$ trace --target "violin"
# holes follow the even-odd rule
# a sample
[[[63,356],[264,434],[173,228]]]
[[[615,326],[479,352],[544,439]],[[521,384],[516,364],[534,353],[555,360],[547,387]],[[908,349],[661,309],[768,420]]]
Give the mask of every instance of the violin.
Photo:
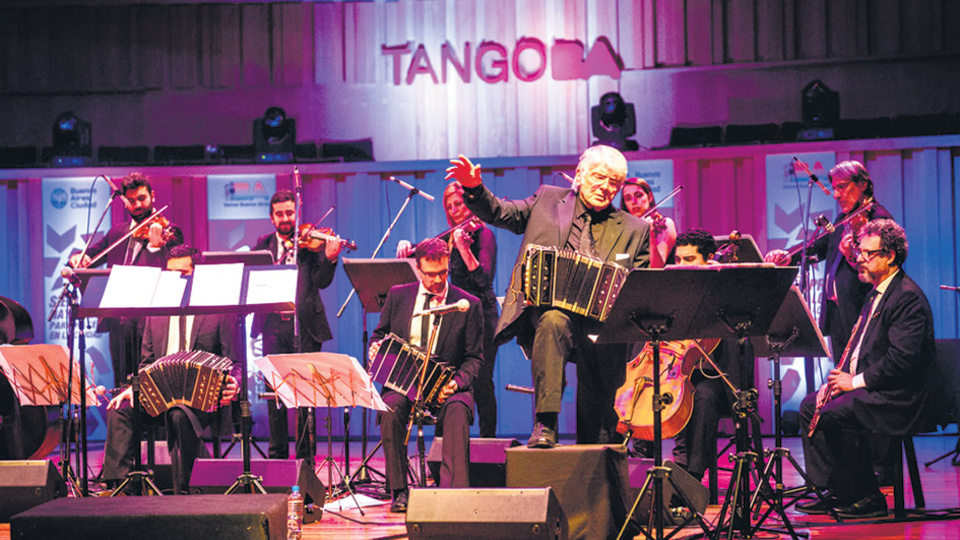
[[[876,206],[876,201],[870,200],[864,203],[860,208],[852,212],[846,216],[836,224],[830,224],[828,220],[822,215],[817,217],[814,222],[822,232],[814,236],[807,244],[801,243],[787,250],[787,257],[792,258],[798,253],[811,246],[821,238],[834,232],[838,227],[844,227],[845,234],[855,234],[856,231],[871,219]]]
[[[160,225],[163,229],[161,234],[164,244],[171,239],[174,233],[169,220],[158,213],[154,213],[137,227],[132,234],[133,238],[144,240],[149,240],[149,233],[151,226],[155,223]]]
[[[661,414],[661,433],[663,438],[675,437],[686,425],[692,414],[694,389],[688,377],[697,365],[716,349],[720,342],[719,338],[712,339],[672,341],[660,342],[660,388],[662,409]],[[654,381],[653,376],[653,342],[647,342],[641,352],[626,366],[626,382],[617,390],[614,406],[619,418],[617,431],[633,438],[652,441],[654,437],[653,428],[654,419],[653,402]]]
[[[310,224],[301,224],[298,236],[298,248],[307,248],[313,251],[319,250],[322,243],[327,241],[334,242],[339,242],[343,248],[350,250],[356,250],[357,246],[355,242],[349,239],[345,239],[333,234],[332,229],[326,228],[319,229]]]

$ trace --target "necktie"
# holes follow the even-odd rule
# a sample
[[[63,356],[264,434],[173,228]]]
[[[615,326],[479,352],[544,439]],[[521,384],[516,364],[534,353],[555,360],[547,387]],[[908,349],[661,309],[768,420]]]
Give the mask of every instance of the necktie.
[[[288,265],[295,264],[294,256],[295,252],[292,239],[284,239],[281,244],[281,249],[282,255],[278,259],[277,264],[286,264]]]
[[[187,351],[187,335],[186,331],[187,321],[187,316],[182,313],[179,317],[179,351]]]
[[[876,290],[872,290],[866,298],[850,338],[844,350],[839,364],[838,369],[846,371],[852,374],[856,373],[851,369],[856,367],[852,364],[848,367],[846,363],[852,351],[857,348],[860,340],[869,322],[868,318],[872,305],[877,294]]]
[[[579,244],[579,251],[584,254],[590,256],[596,256],[596,251],[595,240],[592,233],[592,221],[590,212],[585,212],[584,217]]]
[[[425,350],[428,344],[429,328],[429,315],[422,315],[421,318],[420,346]],[[430,293],[424,293],[424,300],[420,311],[425,310],[430,308],[430,302],[434,295]]]

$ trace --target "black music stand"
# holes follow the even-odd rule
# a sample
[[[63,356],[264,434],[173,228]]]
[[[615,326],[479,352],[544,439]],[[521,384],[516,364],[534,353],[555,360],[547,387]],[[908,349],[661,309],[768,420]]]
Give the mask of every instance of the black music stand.
[[[756,356],[767,356],[773,363],[773,378],[768,385],[773,390],[775,449],[764,451],[764,456],[770,458],[759,478],[750,506],[759,514],[759,506],[762,498],[768,505],[752,531],[759,531],[766,518],[775,510],[782,515],[783,510],[796,502],[807,493],[814,493],[828,509],[832,517],[838,522],[842,520],[791,454],[790,450],[782,446],[782,406],[781,357],[785,355],[791,357],[810,357],[829,356],[829,350],[817,323],[798,288],[792,285],[765,336],[750,337]],[[791,500],[786,506],[783,502],[785,491],[783,480],[783,457],[787,459],[804,480],[804,492]],[[771,496],[768,481],[773,477],[774,485]],[[790,529],[793,539],[798,536]]]
[[[367,315],[381,312],[388,292],[392,286],[419,281],[411,259],[357,259],[343,258],[344,269],[361,302],[362,316],[362,366],[368,369],[368,346],[369,336],[367,324]],[[378,442],[377,446],[368,454],[367,450],[368,430],[368,414],[365,408],[362,413],[361,453],[363,459],[361,465],[352,475],[348,475],[348,482],[371,482],[370,471],[377,473],[383,479],[383,474],[368,465],[369,459],[375,454],[376,450],[382,443]],[[349,448],[348,432],[345,436],[345,447]]]
[[[256,251],[206,251],[201,253],[203,264],[221,264],[242,263],[246,266],[255,267],[262,267],[266,270],[273,266],[273,257],[269,250],[258,250]],[[223,458],[229,453],[237,442],[242,442],[242,424],[240,433],[233,433],[230,443],[222,454]],[[240,316],[238,320],[238,336],[246,336],[245,317]],[[245,337],[242,341],[244,378],[246,378],[247,359],[246,354],[247,350]],[[214,435],[218,442],[214,447],[214,457],[220,458],[219,445],[220,430],[218,425]],[[268,457],[250,436],[250,445],[263,458]],[[217,425],[221,417],[217,415]]]
[[[652,341],[654,345],[654,372],[659,373],[659,341],[665,336],[671,340],[728,337],[737,335],[741,364],[745,353],[746,337],[766,332],[796,273],[796,268],[777,268],[766,265],[711,265],[699,267],[675,267],[657,270],[649,269],[634,270],[629,274],[596,343],[642,342]],[[660,411],[663,407],[658,376],[654,378],[653,406],[654,416],[654,467],[650,468],[643,487],[621,530],[622,537],[641,499],[652,484],[654,527],[657,540],[663,539],[663,479],[669,480],[692,515],[680,527],[694,518],[708,537],[715,538],[704,517],[696,511],[688,497],[670,476],[670,469],[663,467]],[[756,393],[745,380],[740,380],[736,415],[738,431],[737,441],[738,455],[745,454],[748,442],[747,417],[755,413]],[[741,484],[749,481],[749,470],[741,465],[747,460],[740,458],[736,472],[738,476],[721,512],[720,524],[731,501],[739,500],[732,515],[740,520],[734,520],[743,532],[749,532],[748,494],[738,489]]]
[[[84,295],[78,314],[83,317],[94,316],[98,317],[123,316],[133,317],[235,313],[240,314],[256,312],[290,311],[296,308],[293,299],[283,298],[273,298],[253,301],[250,287],[251,277],[255,272],[268,272],[275,271],[276,267],[272,265],[266,266],[244,266],[238,302],[234,303],[203,305],[192,304],[192,291],[200,265],[195,268],[194,275],[186,277],[187,283],[178,302],[175,298],[166,300],[163,307],[106,307],[101,304],[107,285],[107,278],[95,276],[91,278]],[[241,433],[244,470],[230,491],[242,487],[250,492],[265,493],[261,480],[251,474],[250,446],[251,419],[249,402],[247,398],[248,388],[246,369],[246,352],[244,347],[239,347],[240,359],[232,359],[241,362],[244,372],[240,382]],[[249,252],[251,260],[259,260],[259,252]],[[140,455],[138,451],[135,456],[135,464],[140,465]],[[135,397],[134,406],[139,408],[139,399]],[[139,414],[135,421],[138,425],[134,428],[139,430]],[[213,283],[214,288],[225,284]],[[238,325],[242,324],[242,318],[238,318]],[[245,253],[236,253],[243,258]],[[139,391],[135,384],[134,391]]]

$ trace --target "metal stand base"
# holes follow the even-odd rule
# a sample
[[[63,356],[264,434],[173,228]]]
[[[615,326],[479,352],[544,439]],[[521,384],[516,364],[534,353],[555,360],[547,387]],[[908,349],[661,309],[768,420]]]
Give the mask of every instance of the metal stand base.
[[[162,496],[163,494],[153,481],[151,471],[135,470],[127,474],[125,480],[109,495],[112,497],[119,496],[128,485],[137,485],[139,495],[153,495]],[[150,490],[145,489],[150,487]]]

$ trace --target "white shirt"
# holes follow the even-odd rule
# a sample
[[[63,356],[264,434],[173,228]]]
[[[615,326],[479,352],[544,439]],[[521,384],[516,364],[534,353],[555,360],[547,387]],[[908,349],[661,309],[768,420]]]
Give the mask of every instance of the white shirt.
[[[899,269],[879,284],[875,290],[877,294],[873,297],[873,302],[867,317],[861,323],[864,327],[859,339],[854,349],[851,353],[850,362],[850,372],[856,374],[853,378],[852,383],[854,389],[865,387],[865,379],[863,373],[857,374],[857,368],[859,359],[860,349],[867,330],[867,327],[874,316],[880,299],[884,295],[892,280],[900,271]]]
[[[180,337],[179,316],[170,316],[166,352],[165,356],[176,352],[180,352]],[[190,339],[195,315],[186,315],[186,333],[185,331],[187,351],[190,345]]]
[[[411,319],[411,326],[409,336],[409,343],[414,346],[425,346],[426,336],[421,336],[421,325],[422,316],[413,316]],[[424,297],[428,292],[421,282],[419,285],[417,294],[413,309],[413,313],[419,312],[423,305]],[[438,295],[434,295],[430,302],[431,308],[445,304],[449,290],[449,286],[445,282],[445,287],[442,293]],[[434,316],[430,314],[428,322],[428,327],[432,328]],[[436,341],[430,353],[433,354],[436,348]],[[439,333],[439,326],[436,332]]]

